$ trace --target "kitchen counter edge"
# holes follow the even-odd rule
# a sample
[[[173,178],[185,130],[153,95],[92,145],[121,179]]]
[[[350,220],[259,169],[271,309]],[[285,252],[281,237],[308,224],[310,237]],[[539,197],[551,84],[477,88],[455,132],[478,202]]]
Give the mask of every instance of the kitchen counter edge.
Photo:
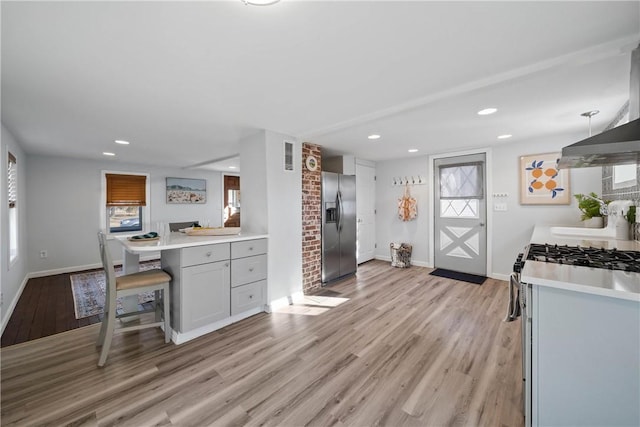
[[[573,291],[640,302],[640,273],[636,273],[621,271],[549,263],[527,260],[521,273],[521,281],[529,284]],[[637,250],[639,242],[622,241],[611,239],[586,240],[582,238],[556,238],[551,234],[549,226],[536,226],[532,235],[531,243],[563,244],[609,248],[617,248],[621,250]]]

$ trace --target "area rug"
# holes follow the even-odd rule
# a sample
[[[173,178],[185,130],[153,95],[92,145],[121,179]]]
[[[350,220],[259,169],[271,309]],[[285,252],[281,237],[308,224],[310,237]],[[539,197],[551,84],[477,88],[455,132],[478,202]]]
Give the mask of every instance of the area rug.
[[[102,314],[104,310],[106,279],[104,270],[74,274],[70,276],[71,286],[73,297],[76,320],[95,315]],[[154,292],[146,292],[138,295],[139,305],[154,300]],[[144,271],[160,267],[160,261],[140,263],[140,271]],[[117,298],[116,312],[122,312],[122,303],[121,298]],[[119,266],[115,268],[116,276],[123,275],[122,268]]]
[[[459,272],[443,269],[438,268],[433,271],[429,273],[431,275],[448,278],[480,285],[487,279],[485,276],[482,276],[465,273]]]

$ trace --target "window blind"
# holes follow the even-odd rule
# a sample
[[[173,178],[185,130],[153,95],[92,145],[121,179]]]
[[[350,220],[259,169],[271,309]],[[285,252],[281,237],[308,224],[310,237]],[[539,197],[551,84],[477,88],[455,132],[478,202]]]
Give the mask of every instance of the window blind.
[[[8,153],[8,179],[7,181],[8,185],[7,189],[8,197],[9,208],[15,208],[17,201],[17,164],[15,156],[11,153]]]
[[[106,202],[107,206],[146,206],[146,176],[142,175],[106,174]]]
[[[466,163],[468,164],[446,165],[440,166],[440,199],[483,199],[483,184],[482,163]]]

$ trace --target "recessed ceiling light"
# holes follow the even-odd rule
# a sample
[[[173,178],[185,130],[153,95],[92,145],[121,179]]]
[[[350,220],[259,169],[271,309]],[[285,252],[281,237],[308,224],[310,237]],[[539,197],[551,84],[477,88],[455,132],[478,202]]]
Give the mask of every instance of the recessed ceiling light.
[[[281,0],[241,0],[247,5],[262,6],[266,6],[274,4],[279,2]]]
[[[494,113],[497,112],[497,108],[486,108],[477,112],[478,115],[489,115]]]
[[[377,134],[373,134],[368,136],[368,139],[374,140],[382,138],[381,137],[381,136]]]
[[[129,145],[130,143],[130,142],[123,140],[115,140],[114,142],[121,145]]]
[[[510,134],[502,134],[504,135],[500,135],[496,138],[501,139],[507,139],[512,137],[512,135]]]
[[[109,152],[103,152],[103,155],[108,156],[115,156],[115,153]]]
[[[236,166],[230,166],[227,168],[232,169],[236,169]]]
[[[408,152],[413,153],[420,151],[417,149],[409,149]]]

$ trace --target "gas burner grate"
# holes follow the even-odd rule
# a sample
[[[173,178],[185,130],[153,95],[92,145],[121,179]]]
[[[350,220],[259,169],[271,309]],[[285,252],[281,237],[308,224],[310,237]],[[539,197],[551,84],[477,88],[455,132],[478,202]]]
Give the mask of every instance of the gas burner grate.
[[[595,268],[600,268],[633,272],[640,272],[640,252],[632,251],[623,251],[615,249],[608,249],[576,246],[543,244],[530,244],[528,248],[527,260],[529,260]]]

